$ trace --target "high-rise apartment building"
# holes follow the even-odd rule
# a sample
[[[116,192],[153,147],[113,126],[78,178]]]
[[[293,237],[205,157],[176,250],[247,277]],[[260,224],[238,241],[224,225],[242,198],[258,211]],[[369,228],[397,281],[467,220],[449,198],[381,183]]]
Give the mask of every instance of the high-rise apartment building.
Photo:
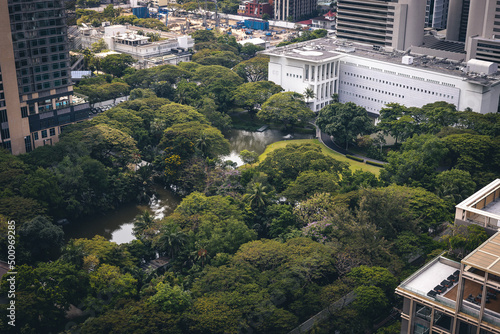
[[[388,1],[374,0],[338,0],[337,27],[337,37],[375,46],[399,50],[407,50],[411,45],[420,46],[423,40],[425,19],[425,11],[426,1],[418,0],[392,0]]]
[[[317,8],[317,0],[274,0],[274,18],[277,20],[291,20],[295,21],[302,17],[307,16],[313,13]]]
[[[401,333],[409,334],[416,333],[483,334],[500,333],[500,234],[498,230],[500,219],[500,179],[497,179],[461,203],[456,207],[455,224],[475,224],[485,227],[489,234],[494,233],[490,238],[459,262],[440,256],[431,261],[400,284],[395,292],[404,298],[402,314],[402,324]]]
[[[76,104],[73,97],[70,75],[70,64],[64,6],[64,0],[5,0],[0,2],[0,107],[1,145],[15,154],[28,152],[36,147],[56,142],[63,126],[70,123],[88,118],[88,103]]]

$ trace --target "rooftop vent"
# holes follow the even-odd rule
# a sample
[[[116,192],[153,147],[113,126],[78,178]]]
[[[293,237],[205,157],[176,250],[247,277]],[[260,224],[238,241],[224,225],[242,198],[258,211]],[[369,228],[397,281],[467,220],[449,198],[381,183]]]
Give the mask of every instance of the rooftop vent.
[[[467,62],[467,72],[481,73],[486,75],[490,75],[496,73],[498,70],[498,65],[495,63],[476,59],[472,59]]]
[[[414,63],[413,62],[414,58],[411,56],[406,55],[402,57],[402,64],[410,65]]]

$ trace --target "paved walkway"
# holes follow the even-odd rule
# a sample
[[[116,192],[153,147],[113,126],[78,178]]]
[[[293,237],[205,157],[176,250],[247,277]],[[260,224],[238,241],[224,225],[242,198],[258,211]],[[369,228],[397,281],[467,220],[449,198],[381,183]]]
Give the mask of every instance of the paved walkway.
[[[343,155],[351,155],[362,159],[365,163],[368,161],[383,164],[387,164],[387,162],[369,158],[367,157],[352,153],[344,149],[339,146],[333,141],[332,137],[324,133],[322,133],[317,127],[317,132],[319,133],[318,138],[324,145],[332,150],[337,152]]]

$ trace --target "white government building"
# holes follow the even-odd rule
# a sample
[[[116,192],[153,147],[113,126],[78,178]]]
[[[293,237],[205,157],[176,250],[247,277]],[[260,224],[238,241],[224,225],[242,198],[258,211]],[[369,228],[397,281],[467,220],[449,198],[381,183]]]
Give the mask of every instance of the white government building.
[[[378,115],[380,110],[388,103],[397,103],[410,107],[420,107],[428,103],[444,101],[454,104],[460,111],[469,108],[478,113],[497,112],[499,108],[500,90],[500,76],[497,72],[497,64],[473,59],[466,63],[421,55],[411,55],[395,51],[387,52],[371,46],[353,43],[333,38],[323,38],[264,51],[270,58],[268,80],[282,86],[287,91],[293,91],[303,94],[307,88],[313,89],[316,97],[307,100],[309,107],[314,111],[318,111],[332,101],[332,94],[338,94],[341,103],[352,102],[365,108],[368,112]]]

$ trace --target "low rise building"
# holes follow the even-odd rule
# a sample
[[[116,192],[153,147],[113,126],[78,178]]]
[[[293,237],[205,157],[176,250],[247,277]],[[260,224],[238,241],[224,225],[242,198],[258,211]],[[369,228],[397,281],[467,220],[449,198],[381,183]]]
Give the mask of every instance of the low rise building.
[[[308,87],[315,92],[315,97],[307,102],[313,111],[318,111],[327,104],[331,103],[333,94],[338,94],[341,103],[352,102],[375,114],[388,103],[399,103],[408,107],[420,107],[426,104],[441,101],[452,103],[460,110],[467,108],[479,113],[497,112],[499,108],[500,90],[500,77],[492,63],[480,62],[481,72],[468,71],[467,63],[399,52],[388,52],[370,45],[350,43],[332,38],[323,38],[306,42],[294,44],[265,51],[270,57],[268,78],[288,91],[303,93]]]
[[[483,225],[492,236],[485,242],[459,262],[440,256],[431,261],[400,284],[396,289],[396,293],[404,298],[401,317],[402,321],[401,333],[409,334],[416,333],[448,333],[481,334],[500,333],[500,232],[497,231],[498,217],[494,217],[496,222],[488,227],[492,212],[498,212],[500,208],[500,179],[497,179],[456,206],[455,224],[477,224],[476,216],[487,217]]]
[[[466,225],[475,224],[483,227],[492,233],[500,230],[500,179],[497,179],[457,205],[456,208],[455,219],[455,223],[461,225]]]
[[[262,47],[265,49],[269,48],[270,46],[270,42],[265,40],[261,38],[253,38],[249,39],[246,39],[239,41],[238,40],[238,44],[242,45],[242,46],[248,43],[249,44],[253,44],[253,45]]]
[[[245,3],[245,10],[243,15],[253,17],[262,18],[263,13],[264,14],[268,14],[271,18],[273,14],[273,9],[272,2],[261,2],[258,0],[253,0]]]
[[[150,42],[150,36],[140,35],[135,32],[128,30],[126,26],[120,25],[116,25],[97,28],[81,28],[82,44],[82,48],[90,48],[93,43],[103,39],[107,45],[109,50],[122,53],[129,54],[140,62],[144,62],[150,58],[154,58],[168,56],[172,59],[178,58],[175,62],[176,64],[182,61],[191,60],[187,58],[188,50],[194,47],[194,40],[189,36],[182,36],[175,38],[169,38],[158,41]]]
[[[314,28],[330,30],[334,30],[336,24],[335,13],[334,13],[330,11],[329,12],[321,16],[312,19],[312,27]]]

